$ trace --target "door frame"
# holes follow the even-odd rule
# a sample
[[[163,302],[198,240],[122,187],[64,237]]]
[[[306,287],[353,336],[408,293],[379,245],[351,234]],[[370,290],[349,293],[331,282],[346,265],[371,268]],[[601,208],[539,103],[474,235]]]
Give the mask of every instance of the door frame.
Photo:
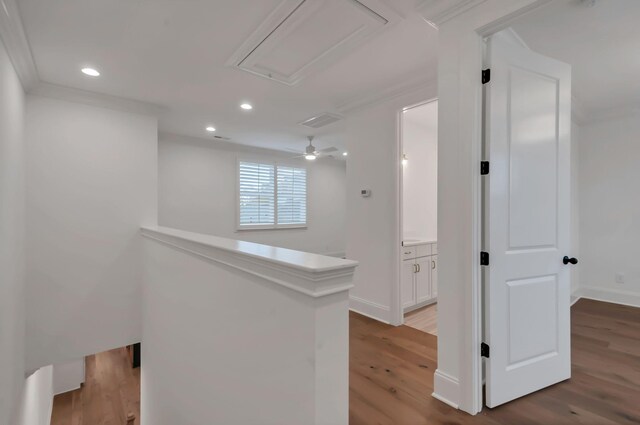
[[[403,259],[401,253],[402,242],[404,238],[403,233],[404,224],[403,220],[404,206],[404,198],[403,194],[404,186],[404,177],[402,161],[404,148],[403,133],[403,112],[411,109],[429,104],[438,101],[438,97],[431,97],[426,100],[415,103],[399,108],[396,113],[397,131],[396,145],[397,151],[396,156],[398,159],[398,196],[397,200],[398,210],[398,233],[399,240],[397,244],[396,255],[396,267],[397,273],[396,282],[392,287],[392,302],[390,314],[391,319],[390,323],[395,326],[399,326],[404,324],[404,309],[402,305],[401,283],[402,277],[402,264]]]
[[[482,249],[483,206],[480,162],[483,158],[483,124],[484,110],[481,74],[484,63],[484,40],[489,36],[506,28],[526,14],[548,4],[554,0],[518,0],[506,5],[498,0],[482,0],[463,12],[440,24],[438,95],[439,99],[438,150],[439,165],[438,202],[438,232],[440,260],[441,281],[450,283],[441,285],[439,291],[440,313],[458,315],[455,325],[459,331],[453,330],[453,319],[438,332],[438,367],[434,376],[434,397],[454,407],[475,415],[483,409],[483,376],[480,346],[482,339],[482,272],[479,253]],[[450,185],[452,176],[446,176],[444,184],[441,180],[441,166],[451,166],[452,150],[446,153],[448,161],[443,161],[442,146],[452,142],[456,145],[456,185]],[[459,208],[457,213],[444,224],[440,212],[453,203]],[[446,188],[462,190],[444,204],[441,195]],[[455,239],[440,245],[450,235]],[[447,279],[450,275],[455,277],[455,282]],[[443,113],[443,101],[447,103]],[[462,230],[452,231],[456,227]]]

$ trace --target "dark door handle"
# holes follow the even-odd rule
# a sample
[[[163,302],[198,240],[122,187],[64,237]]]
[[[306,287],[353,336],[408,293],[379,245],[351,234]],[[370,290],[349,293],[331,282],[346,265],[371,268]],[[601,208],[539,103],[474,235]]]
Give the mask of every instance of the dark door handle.
[[[578,263],[578,260],[575,258],[569,258],[568,256],[564,256],[563,260],[563,264],[568,265],[566,264],[572,263],[570,264],[574,265]]]

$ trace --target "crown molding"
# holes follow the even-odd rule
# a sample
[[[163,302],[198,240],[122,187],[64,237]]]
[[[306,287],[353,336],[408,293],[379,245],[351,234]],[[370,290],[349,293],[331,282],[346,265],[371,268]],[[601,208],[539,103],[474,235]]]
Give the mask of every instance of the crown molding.
[[[110,109],[158,117],[164,112],[168,110],[166,107],[151,103],[93,92],[80,89],[43,82],[38,82],[29,92],[28,94],[57,99]]]
[[[437,77],[429,75],[421,74],[413,78],[402,79],[402,82],[389,86],[372,94],[350,100],[338,106],[336,109],[341,115],[347,115],[361,109],[411,93],[428,88],[436,88],[437,82]]]
[[[233,152],[251,153],[264,155],[291,158],[292,152],[287,150],[261,147],[245,144],[231,140],[219,140],[212,138],[175,133],[164,131],[159,131],[158,136],[158,140],[179,143],[185,143],[202,145],[211,148]]]
[[[31,50],[20,16],[18,7],[15,0],[0,0],[0,37],[12,62],[25,91],[27,92],[39,82],[38,74]]]
[[[424,20],[436,27],[437,27],[450,20],[456,16],[482,3],[487,0],[424,0],[415,8],[422,16]]]
[[[44,82],[40,80],[29,42],[20,16],[19,9],[15,0],[0,0],[0,37],[6,49],[10,59],[26,93],[46,97],[60,99],[95,106],[147,115],[158,116],[167,109],[155,104],[103,94]]]

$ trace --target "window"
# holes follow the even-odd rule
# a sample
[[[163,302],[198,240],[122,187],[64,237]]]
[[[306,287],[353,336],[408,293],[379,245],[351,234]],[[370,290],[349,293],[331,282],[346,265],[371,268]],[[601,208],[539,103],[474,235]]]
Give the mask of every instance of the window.
[[[301,227],[306,225],[306,217],[307,201],[306,197],[307,177],[306,169],[273,164],[239,161],[239,228],[270,228]]]
[[[281,166],[277,166],[277,224],[302,225],[306,224],[306,169]]]

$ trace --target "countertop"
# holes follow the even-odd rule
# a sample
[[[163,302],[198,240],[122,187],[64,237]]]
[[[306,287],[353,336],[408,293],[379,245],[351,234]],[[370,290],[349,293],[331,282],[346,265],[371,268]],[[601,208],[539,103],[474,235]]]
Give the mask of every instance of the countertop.
[[[412,238],[408,238],[404,240],[403,239],[402,246],[408,247],[421,245],[428,244],[436,243],[438,242],[434,240],[420,239]]]

